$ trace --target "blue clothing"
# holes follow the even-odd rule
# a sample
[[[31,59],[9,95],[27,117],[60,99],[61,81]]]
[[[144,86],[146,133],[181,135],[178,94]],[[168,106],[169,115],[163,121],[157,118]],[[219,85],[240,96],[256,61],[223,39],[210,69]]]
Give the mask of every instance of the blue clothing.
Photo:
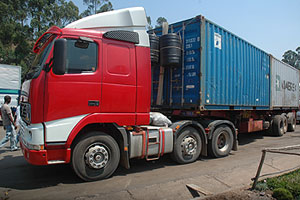
[[[20,130],[19,130],[16,136],[16,146],[18,144],[20,137]]]
[[[5,126],[4,126],[6,131],[6,135],[0,142],[0,148],[4,146],[9,140],[10,142],[10,146],[11,150],[16,150],[17,148],[15,136],[15,132],[12,126],[13,125],[7,125]]]

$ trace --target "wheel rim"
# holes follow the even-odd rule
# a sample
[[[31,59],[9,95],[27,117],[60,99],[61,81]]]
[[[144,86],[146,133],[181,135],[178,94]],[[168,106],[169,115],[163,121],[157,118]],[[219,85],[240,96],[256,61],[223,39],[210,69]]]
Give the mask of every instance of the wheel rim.
[[[284,119],[284,126],[283,124],[284,128],[283,126],[284,130],[284,133],[287,132],[288,124],[286,119]]]
[[[283,134],[284,134],[284,124],[283,120],[281,120],[280,125],[280,133]]]
[[[192,156],[196,154],[197,150],[197,145],[198,147],[196,139],[191,136],[187,136],[184,138],[183,139],[181,143],[181,147],[183,155],[184,156]]]
[[[85,152],[85,162],[90,168],[95,169],[99,169],[104,168],[107,164],[109,160],[109,152],[108,148],[104,145],[99,143],[95,144],[93,144],[89,146]]]
[[[220,151],[224,152],[228,149],[229,145],[229,133],[226,131],[222,131],[219,135],[217,139],[217,146]]]

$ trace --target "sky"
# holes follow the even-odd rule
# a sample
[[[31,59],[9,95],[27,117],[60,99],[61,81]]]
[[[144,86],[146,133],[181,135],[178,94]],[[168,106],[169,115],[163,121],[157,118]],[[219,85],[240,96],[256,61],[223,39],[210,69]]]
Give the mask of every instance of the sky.
[[[132,7],[144,7],[148,16],[150,16],[152,21],[152,25],[156,25],[156,19],[161,16],[166,18],[170,24],[197,16],[201,15],[251,43],[252,44],[281,60],[285,51],[290,50],[295,51],[300,45],[300,0],[184,0],[110,0],[114,9],[118,9]],[[83,0],[72,0],[79,8],[81,13],[88,7],[83,4]]]

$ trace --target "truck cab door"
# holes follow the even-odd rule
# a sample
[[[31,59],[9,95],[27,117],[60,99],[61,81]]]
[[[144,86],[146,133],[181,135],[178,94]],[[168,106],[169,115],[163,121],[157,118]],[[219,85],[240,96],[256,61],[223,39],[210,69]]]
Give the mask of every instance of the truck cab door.
[[[103,61],[102,84],[102,98],[100,110],[107,122],[116,122],[120,125],[135,125],[136,111],[136,64],[135,45],[131,43],[112,40],[107,39],[103,39]],[[107,113],[106,117],[103,113]]]
[[[49,121],[74,117],[94,113],[100,113],[101,91],[101,69],[102,61],[99,55],[101,52],[101,40],[96,40],[84,41],[78,38],[67,38],[67,47],[66,70],[65,75],[57,75],[52,72],[52,69],[46,76],[44,112],[45,114],[45,122]]]

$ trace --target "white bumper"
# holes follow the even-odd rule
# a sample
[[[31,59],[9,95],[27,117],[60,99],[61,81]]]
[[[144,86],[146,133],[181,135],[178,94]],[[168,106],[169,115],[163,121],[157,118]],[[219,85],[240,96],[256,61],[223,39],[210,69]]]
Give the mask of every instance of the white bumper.
[[[21,120],[20,121],[20,135],[22,143],[29,149],[40,150],[42,145],[44,145],[44,127],[42,123],[27,125],[26,124],[26,123]]]

